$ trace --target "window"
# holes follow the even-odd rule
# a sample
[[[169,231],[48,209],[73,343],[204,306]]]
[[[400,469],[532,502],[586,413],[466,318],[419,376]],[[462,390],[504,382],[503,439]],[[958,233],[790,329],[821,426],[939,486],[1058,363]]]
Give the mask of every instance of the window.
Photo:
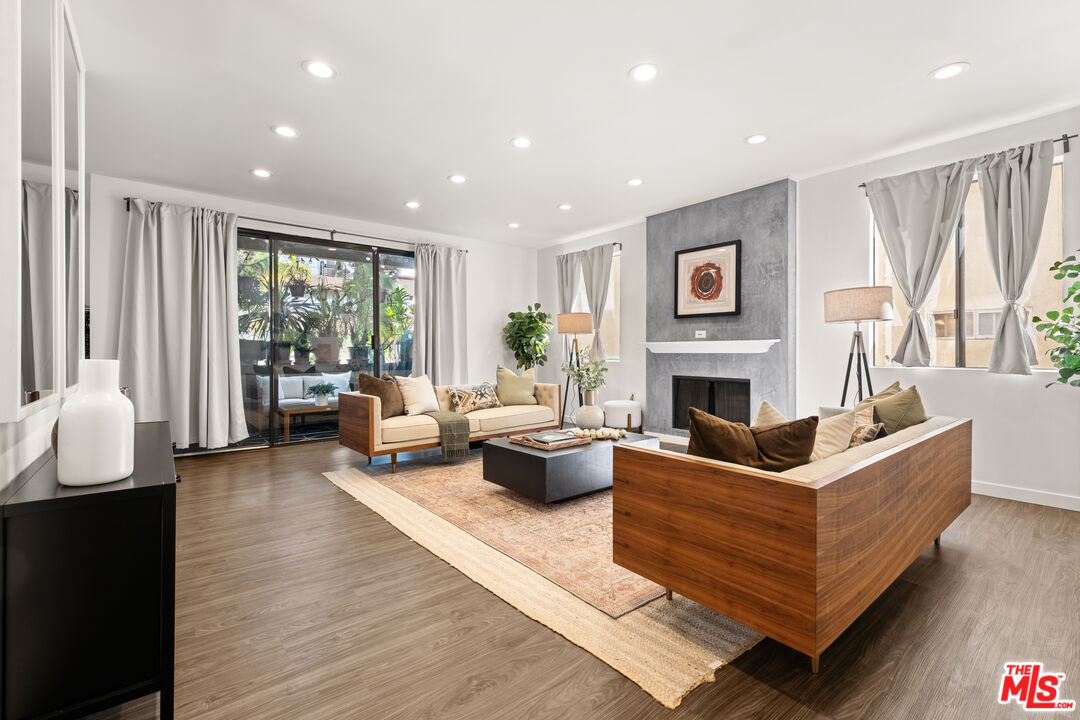
[[[946,257],[923,310],[934,335],[931,344],[931,366],[987,368],[1003,302],[988,256],[981,190],[976,180],[970,189],[950,253]],[[1063,257],[1062,208],[1062,166],[1057,162],[1052,171],[1051,186],[1038,254],[1024,294],[1019,300],[1029,318],[1060,306],[1063,290],[1062,281],[1054,279],[1048,270],[1051,264]],[[876,285],[893,285],[897,320],[892,323],[877,322],[875,329],[875,365],[890,365],[893,349],[899,341],[910,310],[896,284],[875,226],[874,237]],[[1054,345],[1035,333],[1039,368],[1053,368],[1047,353]]]
[[[617,248],[613,256],[607,297],[600,325],[600,334],[606,360],[618,360],[620,356],[621,258],[621,253]],[[589,306],[583,282],[581,282],[571,308],[572,312],[589,312]],[[592,344],[592,335],[578,335],[579,346],[583,347]]]

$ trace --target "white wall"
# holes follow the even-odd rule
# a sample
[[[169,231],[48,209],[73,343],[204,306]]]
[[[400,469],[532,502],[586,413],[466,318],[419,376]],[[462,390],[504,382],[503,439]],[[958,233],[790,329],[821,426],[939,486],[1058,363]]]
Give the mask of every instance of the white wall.
[[[91,175],[89,192],[87,285],[91,316],[91,352],[94,357],[115,357],[117,340],[127,214],[124,198],[128,196],[157,201],[206,207],[247,216],[368,234],[405,243],[428,242],[468,249],[467,284],[469,381],[494,380],[496,364],[513,366],[513,358],[502,339],[501,329],[510,310],[522,308],[535,300],[536,279],[536,250],[328,215],[99,175]],[[327,239],[327,234],[293,228],[242,222],[242,226]],[[371,245],[372,241],[340,235],[336,239]]]
[[[645,406],[645,343],[646,267],[645,252],[646,224],[642,222],[545,248],[538,252],[536,270],[537,296],[543,308],[555,315],[559,312],[556,282],[555,257],[563,253],[585,249],[607,243],[622,242],[621,277],[620,360],[608,362],[607,383],[598,393],[598,403],[613,399],[628,399],[631,394]],[[546,382],[565,383],[565,377],[559,369],[565,361],[563,337],[554,332],[548,364],[538,371],[538,378]]]
[[[825,290],[872,283],[871,210],[859,183],[868,179],[898,174],[1080,130],[1080,108],[1075,109],[925,149],[799,180],[798,225],[798,313],[797,406],[800,417],[815,413],[819,405],[838,405],[852,327],[823,323],[823,294]],[[872,369],[876,387],[900,380],[903,385],[917,384],[929,413],[974,418],[974,488],[976,492],[1080,510],[1080,390],[1066,387],[1043,388],[1057,373],[1037,370],[1032,376],[1004,376],[973,369],[889,368]],[[1073,151],[1064,157],[1064,226],[1066,251],[1080,248],[1080,143],[1073,141]]]

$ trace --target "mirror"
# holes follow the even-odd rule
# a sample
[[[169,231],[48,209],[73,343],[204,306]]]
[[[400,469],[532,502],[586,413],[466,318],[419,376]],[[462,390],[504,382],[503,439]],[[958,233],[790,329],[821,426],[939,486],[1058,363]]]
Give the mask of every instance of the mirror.
[[[81,62],[65,5],[64,40],[64,159],[65,177],[64,206],[65,232],[62,238],[64,250],[65,318],[65,388],[78,383],[79,359],[88,356],[85,349],[84,296],[84,280],[82,266],[84,228],[80,218],[80,202],[83,198],[83,158],[80,133],[82,114],[82,71]]]
[[[56,378],[56,282],[53,223],[52,164],[51,66],[53,17],[51,0],[23,0],[21,10],[21,124],[22,144],[20,282],[20,327],[19,361],[20,403],[25,405],[54,394]]]

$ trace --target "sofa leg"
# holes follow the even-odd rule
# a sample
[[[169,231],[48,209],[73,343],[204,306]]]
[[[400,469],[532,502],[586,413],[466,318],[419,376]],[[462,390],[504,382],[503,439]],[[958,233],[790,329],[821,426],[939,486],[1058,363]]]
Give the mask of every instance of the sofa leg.
[[[811,672],[814,674],[818,674],[819,670],[819,665],[820,655],[810,657],[811,665]]]
[[[936,546],[940,546],[941,542],[941,538],[940,535],[936,537],[935,536],[934,543]]]
[[[396,473],[396,466],[397,454],[392,452],[391,457],[392,473]]]
[[[668,601],[672,601],[672,590],[666,588],[665,591],[665,596]]]

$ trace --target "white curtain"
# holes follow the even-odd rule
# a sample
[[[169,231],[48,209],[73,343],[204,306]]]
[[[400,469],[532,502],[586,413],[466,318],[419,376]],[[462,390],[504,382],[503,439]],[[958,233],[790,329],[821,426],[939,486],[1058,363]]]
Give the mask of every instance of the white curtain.
[[[866,191],[883,244],[897,283],[911,310],[903,334],[894,351],[892,362],[906,366],[929,366],[932,358],[930,342],[933,329],[923,319],[922,308],[932,288],[954,233],[973,177],[975,160],[971,159],[950,164],[867,182]]]
[[[600,326],[608,294],[614,246],[610,243],[585,250],[581,256],[582,272],[585,282],[585,290],[592,317],[594,332],[590,355],[593,361],[603,361],[605,357],[600,331]]]
[[[21,292],[21,369],[23,390],[53,390],[53,370],[56,357],[53,346],[54,306],[53,258],[54,252],[51,184],[22,181]]]
[[[185,207],[132,199],[129,210],[123,279],[118,353],[121,366],[121,383],[130,387],[137,421],[169,420],[172,438],[177,447],[219,448],[248,436],[244,411],[240,369],[237,294],[237,239],[235,215],[201,208]]]
[[[556,266],[559,313],[568,313],[572,312],[573,301],[577,294],[579,281],[581,277],[582,251],[578,251],[556,256]]]
[[[446,385],[469,382],[467,363],[466,251],[422,243],[415,248],[416,271],[415,292],[415,336],[413,350],[413,376],[427,374],[434,384]]]
[[[1005,304],[996,331],[989,364],[989,372],[995,373],[1031,375],[1030,366],[1038,363],[1030,319],[1019,300],[1024,291],[1037,255],[1049,194],[1054,153],[1053,140],[1047,140],[979,158],[977,162],[978,175],[983,199],[988,250],[991,264]]]

